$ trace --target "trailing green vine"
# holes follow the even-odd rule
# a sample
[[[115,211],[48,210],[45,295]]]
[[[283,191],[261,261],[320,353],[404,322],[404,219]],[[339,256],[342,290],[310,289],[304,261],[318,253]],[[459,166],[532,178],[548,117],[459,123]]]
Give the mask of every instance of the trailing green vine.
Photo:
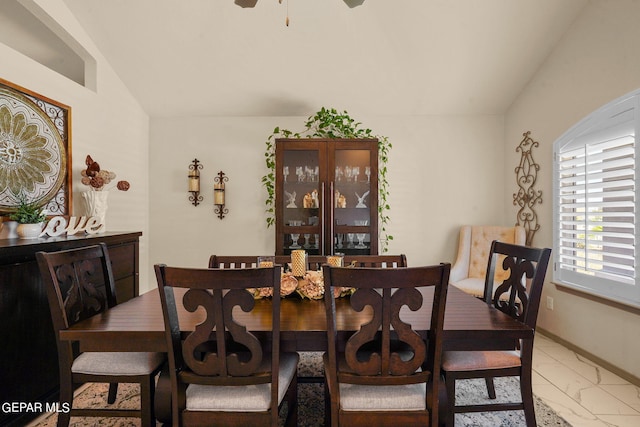
[[[266,204],[267,220],[267,227],[275,225],[275,140],[279,138],[332,138],[359,139],[378,139],[379,177],[379,195],[378,212],[380,224],[382,253],[387,251],[388,241],[393,240],[393,236],[387,234],[387,226],[390,220],[389,214],[390,206],[388,201],[389,191],[389,185],[387,177],[387,165],[389,153],[392,146],[387,137],[373,134],[371,129],[361,128],[361,124],[350,117],[347,111],[339,112],[335,109],[322,107],[318,112],[308,118],[305,123],[305,129],[301,132],[294,132],[277,126],[266,142],[265,159],[268,173],[261,178],[267,192]]]

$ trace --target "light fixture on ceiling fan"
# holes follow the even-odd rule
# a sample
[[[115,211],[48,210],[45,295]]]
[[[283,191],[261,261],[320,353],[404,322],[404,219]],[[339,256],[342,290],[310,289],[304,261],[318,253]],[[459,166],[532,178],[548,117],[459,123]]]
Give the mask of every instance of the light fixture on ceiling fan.
[[[239,6],[243,8],[252,8],[256,5],[258,0],[235,0],[234,3]],[[346,5],[351,8],[353,8],[359,6],[363,4],[365,0],[343,0]],[[279,3],[282,3],[282,0],[279,0]]]

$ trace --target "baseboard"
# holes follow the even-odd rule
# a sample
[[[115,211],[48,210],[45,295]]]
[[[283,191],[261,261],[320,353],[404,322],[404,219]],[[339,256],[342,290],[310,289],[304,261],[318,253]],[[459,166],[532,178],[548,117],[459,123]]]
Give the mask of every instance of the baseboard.
[[[540,327],[536,327],[538,331],[571,350],[587,358],[613,373],[628,381],[636,386],[640,387],[640,378],[628,372],[621,369],[583,349],[548,331]]]

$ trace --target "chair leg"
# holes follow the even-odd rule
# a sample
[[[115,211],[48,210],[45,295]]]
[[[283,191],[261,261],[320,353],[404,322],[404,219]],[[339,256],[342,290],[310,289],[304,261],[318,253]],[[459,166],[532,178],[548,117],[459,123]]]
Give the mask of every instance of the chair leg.
[[[532,382],[531,371],[527,372],[523,372],[520,378],[520,383],[522,400],[523,404],[526,423],[527,427],[536,427],[535,407],[533,398],[532,387]]]
[[[285,424],[288,427],[293,427],[297,426],[298,422],[298,418],[297,397],[297,379],[294,375],[287,397],[286,395],[288,410],[287,408],[287,416]]]
[[[110,383],[108,392],[108,396],[107,400],[108,404],[112,404],[115,402],[117,395],[118,383]]]
[[[155,380],[155,376],[149,375],[146,379],[140,382],[140,405],[141,427],[149,426],[150,427],[155,426],[156,422],[154,412],[154,402]]]
[[[495,389],[494,382],[492,377],[487,377],[485,379],[488,395],[490,399],[496,399],[496,394]]]
[[[443,417],[445,421],[445,427],[454,427],[455,423],[455,378],[447,378],[445,373],[445,382],[447,393],[447,410]]]
[[[68,378],[68,376],[64,376],[60,381],[60,394],[59,398],[61,404],[68,403],[71,408],[73,407],[73,386],[72,382]],[[70,422],[71,414],[70,410],[67,412],[59,412],[58,414],[57,427],[68,427]]]
[[[325,406],[325,420],[324,425],[328,427],[332,426],[331,419],[331,404],[329,396],[330,396],[329,391],[328,384],[326,379],[325,377],[324,388],[324,400]]]

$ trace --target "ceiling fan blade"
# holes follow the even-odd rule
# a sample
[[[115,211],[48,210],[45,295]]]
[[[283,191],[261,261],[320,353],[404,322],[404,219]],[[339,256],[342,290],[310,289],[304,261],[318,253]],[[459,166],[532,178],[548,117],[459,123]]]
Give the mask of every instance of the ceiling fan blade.
[[[254,8],[258,0],[235,0],[234,3],[239,6],[243,8]]]
[[[360,6],[364,3],[365,0],[344,0],[344,3],[350,8],[354,8]]]

